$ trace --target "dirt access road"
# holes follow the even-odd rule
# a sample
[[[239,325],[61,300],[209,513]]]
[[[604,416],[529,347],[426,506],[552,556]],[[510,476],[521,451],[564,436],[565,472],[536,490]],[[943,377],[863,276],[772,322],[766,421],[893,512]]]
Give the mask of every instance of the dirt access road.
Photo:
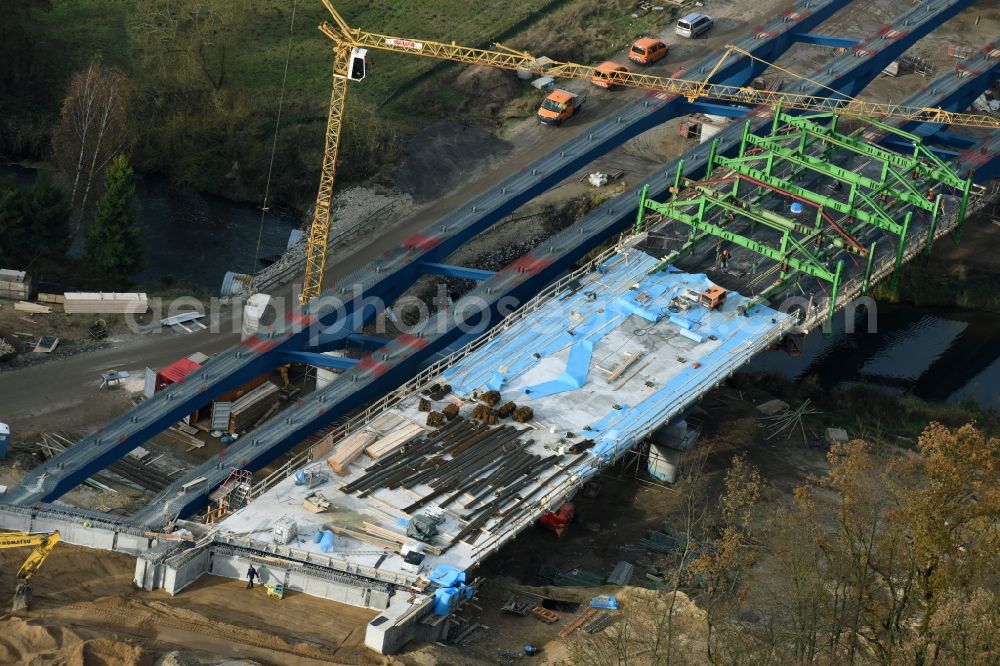
[[[102,424],[125,410],[129,404],[123,392],[99,390],[101,373],[109,369],[123,369],[140,376],[146,366],[157,368],[197,351],[211,355],[238,343],[239,335],[233,331],[230,313],[224,315],[218,333],[203,331],[192,334],[162,333],[137,336],[128,334],[110,347],[0,374],[0,418],[11,425],[15,433],[59,429],[83,429]],[[449,194],[404,212],[396,222],[385,225],[376,237],[364,238],[335,254],[328,263],[327,281],[336,280],[367,264],[411,234],[428,226],[528,163],[549,153],[559,145],[642,93],[633,89],[609,92],[596,90],[581,116],[561,128],[543,127],[532,119],[520,123],[502,138],[513,146],[501,160],[484,153],[473,165],[463,164],[464,181]],[[707,38],[694,41],[677,39],[674,54],[650,70],[663,74],[694,61],[746,29],[747,20],[724,19]],[[292,288],[287,286],[274,291],[272,295],[285,297],[287,304],[292,302]],[[781,1],[753,8],[753,14],[762,17]],[[635,174],[643,173],[662,156],[656,156],[646,165],[636,167]]]
[[[246,591],[244,582],[205,576],[178,597],[136,590],[133,585],[134,559],[125,555],[94,550],[59,543],[34,580],[34,599],[29,612],[13,616],[0,614],[0,664],[39,664],[66,663],[93,664],[153,664],[156,659],[176,649],[195,659],[248,659],[259,663],[287,665],[354,664],[385,664],[386,660],[363,646],[364,628],[377,612],[329,602],[291,591],[281,600],[268,599],[262,586]],[[14,572],[27,553],[22,549],[0,551],[0,590],[14,590]]]

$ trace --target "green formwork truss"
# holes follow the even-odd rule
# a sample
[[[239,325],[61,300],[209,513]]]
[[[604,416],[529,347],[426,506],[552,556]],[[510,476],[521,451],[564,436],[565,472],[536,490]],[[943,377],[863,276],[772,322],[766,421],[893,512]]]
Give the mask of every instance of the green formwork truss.
[[[773,292],[795,274],[807,274],[832,285],[828,317],[834,314],[844,269],[843,252],[865,264],[863,291],[869,288],[877,240],[865,245],[858,238],[877,228],[895,244],[894,275],[901,263],[914,214],[927,217],[926,251],[930,252],[945,192],[961,196],[954,230],[960,234],[972,184],[971,177],[964,179],[926,147],[920,138],[871,119],[851,134],[839,134],[837,114],[791,116],[778,111],[768,136],[753,135],[747,120],[737,156],[729,158],[717,154],[717,140],[711,144],[704,180],[694,181],[683,177],[683,160],[679,162],[668,202],[658,202],[648,199],[648,186],[642,190],[635,231],[643,231],[646,215],[651,212],[689,226],[688,241],[668,259],[674,261],[695,250],[708,237],[728,241],[780,264],[779,278],[764,295]],[[816,211],[808,224],[760,205],[758,200],[774,192]],[[760,225],[778,232],[778,240],[761,241],[734,231],[737,220],[748,220],[752,231]],[[908,154],[888,150],[872,143],[890,133],[914,147]],[[799,183],[805,180],[824,183],[832,194],[824,194]]]

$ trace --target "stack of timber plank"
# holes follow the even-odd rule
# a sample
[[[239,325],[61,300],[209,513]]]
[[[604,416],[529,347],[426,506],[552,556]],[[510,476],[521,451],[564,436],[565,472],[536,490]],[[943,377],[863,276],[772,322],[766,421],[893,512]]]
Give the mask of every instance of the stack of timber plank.
[[[280,390],[273,382],[266,382],[231,403],[231,409],[229,425],[230,432],[242,432],[250,427],[278,402]]]
[[[365,451],[373,460],[377,460],[381,457],[394,451],[406,442],[423,433],[424,429],[415,423],[409,422],[392,431],[385,436],[366,447]]]
[[[13,308],[17,311],[35,314],[50,314],[52,311],[51,307],[25,301],[18,301]]]
[[[31,289],[31,280],[24,271],[17,271],[9,269],[0,269],[0,298],[16,300],[26,300],[29,298]]]
[[[143,293],[115,293],[93,292],[67,292],[64,296],[64,307],[67,314],[87,313],[100,314],[139,314],[144,313],[149,309],[147,295]]]
[[[367,430],[361,430],[350,435],[342,440],[336,447],[333,454],[327,460],[327,464],[338,474],[345,474],[348,466],[353,461],[363,452],[365,448],[375,443],[377,436]]]

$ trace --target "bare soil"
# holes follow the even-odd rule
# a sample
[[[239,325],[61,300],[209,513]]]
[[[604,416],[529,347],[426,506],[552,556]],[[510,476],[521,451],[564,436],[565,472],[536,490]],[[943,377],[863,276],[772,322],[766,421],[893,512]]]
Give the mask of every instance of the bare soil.
[[[247,660],[262,664],[384,664],[388,661],[363,646],[364,627],[377,613],[288,591],[282,600],[269,599],[261,585],[247,591],[243,582],[206,576],[178,597],[136,590],[132,583],[134,559],[124,555],[93,550],[62,543],[55,548],[34,580],[34,599],[28,613],[0,615],[0,664],[112,664],[125,666],[150,664],[176,651],[174,664],[193,658],[196,663],[218,663],[219,658]],[[18,549],[0,551],[0,589],[14,589],[14,573],[28,552]]]

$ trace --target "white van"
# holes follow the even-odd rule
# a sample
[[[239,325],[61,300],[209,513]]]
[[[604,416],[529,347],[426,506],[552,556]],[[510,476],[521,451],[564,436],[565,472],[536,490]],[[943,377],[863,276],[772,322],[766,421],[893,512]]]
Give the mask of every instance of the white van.
[[[688,38],[695,38],[706,32],[713,26],[714,22],[712,18],[703,14],[692,12],[678,20],[675,31],[678,35]]]

